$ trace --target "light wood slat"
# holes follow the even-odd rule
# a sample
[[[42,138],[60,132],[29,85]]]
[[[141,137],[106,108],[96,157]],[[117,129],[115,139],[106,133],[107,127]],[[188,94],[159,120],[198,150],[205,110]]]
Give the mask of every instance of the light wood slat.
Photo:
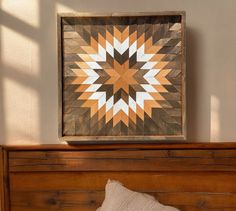
[[[103,13],[86,12],[68,13],[61,13],[60,12],[59,17],[77,17],[75,16],[84,17],[110,17],[115,16],[119,17],[126,16],[155,16],[176,15],[185,15],[185,11],[163,11],[161,12],[139,12],[127,13],[123,12]]]
[[[113,179],[118,180],[125,184],[129,188],[145,192],[153,191],[166,192],[176,191],[179,192],[183,191],[192,192],[227,192],[236,193],[236,174],[232,172],[217,172],[213,173],[209,172],[197,172],[199,173],[191,172],[174,172],[176,173],[168,172],[80,172],[42,172],[32,173],[29,172],[25,173],[10,173],[10,190],[19,191],[35,191],[33,190],[41,191],[64,190],[78,190],[82,191],[103,190],[108,179]]]
[[[217,150],[188,150],[190,151],[182,150],[161,150],[153,151],[144,150],[142,151],[108,151],[66,152],[52,152],[48,151],[42,152],[11,152],[9,155],[9,168],[10,172],[29,171],[236,171],[236,150],[231,150],[228,155],[227,152],[217,152]]]

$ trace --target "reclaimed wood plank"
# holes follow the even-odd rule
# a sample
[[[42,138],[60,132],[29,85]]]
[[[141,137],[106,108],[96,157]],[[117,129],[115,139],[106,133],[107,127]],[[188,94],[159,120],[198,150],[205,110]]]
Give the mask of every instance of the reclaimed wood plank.
[[[9,190],[8,165],[8,155],[6,150],[4,150],[4,148],[0,146],[0,194],[1,210],[4,211],[8,211],[10,210],[9,203],[10,199],[9,198]]]
[[[201,150],[199,149],[207,149],[214,150],[212,149],[227,150],[225,151],[231,150],[235,150],[236,148],[236,142],[219,142],[215,143],[203,142],[199,142],[193,141],[188,143],[177,141],[179,142],[174,141],[176,142],[167,142],[169,143],[159,142],[158,144],[150,143],[116,143],[90,144],[76,144],[72,145],[64,144],[56,144],[34,145],[20,145],[22,146],[16,145],[4,146],[5,149],[11,151],[48,151],[46,150],[55,151],[59,151],[63,150],[68,151],[101,150],[107,150],[130,149],[134,150],[134,149],[138,150],[138,149],[142,150],[145,149],[150,150],[150,149],[154,150],[159,149],[163,150],[168,149],[180,149],[184,150],[195,149]]]
[[[236,176],[234,172],[192,172],[119,172],[88,172],[40,172],[10,173],[10,190],[21,191],[30,191],[35,190],[39,191],[66,190],[78,190],[82,191],[103,190],[108,179],[112,179],[119,180],[129,188],[145,192],[151,191],[168,192],[175,191],[182,192],[180,191],[197,192],[221,192],[236,193]]]
[[[65,191],[61,190],[55,191],[38,191],[13,191],[12,194],[13,198],[12,202],[12,206],[17,207],[25,208],[30,207],[37,209],[38,208],[53,209],[55,210],[61,207],[74,207],[81,208],[82,205],[95,210],[101,204],[104,199],[104,191],[79,191],[69,190]],[[207,193],[195,192],[197,193],[189,192],[145,192],[154,196],[159,201],[164,204],[172,206],[181,207],[189,206],[195,207],[201,209],[217,209],[232,208],[236,209],[236,204],[234,203],[236,199],[236,195],[231,193]]]
[[[78,210],[87,211],[95,210],[101,203],[104,197],[104,188],[108,179],[113,179],[121,181],[124,185],[130,189],[151,194],[163,203],[177,207],[183,211],[235,211],[236,183],[235,161],[236,157],[236,144],[231,143],[221,144],[209,144],[205,143],[191,144],[172,144],[150,145],[141,145],[142,150],[139,150],[140,145],[113,145],[91,146],[87,145],[71,146],[52,146],[38,146],[4,147],[5,153],[5,170],[6,178],[9,182],[11,204],[8,203],[11,209],[16,211],[47,210],[62,210],[69,211]]]
[[[187,152],[183,150],[143,151],[124,151],[112,151],[108,152],[106,151],[76,152],[52,152],[48,151],[44,152],[11,152],[9,155],[9,171],[12,172],[35,171],[145,171],[149,172],[158,171],[232,171],[236,172],[236,152],[231,152],[231,156],[229,158],[226,153],[224,158],[222,152],[221,157],[217,157],[217,153],[214,151],[204,150],[200,151],[196,150],[190,150]]]

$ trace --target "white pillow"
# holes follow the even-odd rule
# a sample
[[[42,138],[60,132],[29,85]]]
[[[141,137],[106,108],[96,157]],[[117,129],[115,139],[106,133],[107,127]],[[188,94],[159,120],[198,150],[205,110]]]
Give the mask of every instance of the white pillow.
[[[102,206],[95,211],[180,211],[174,207],[166,206],[158,202],[154,197],[147,194],[132,191],[123,186],[120,182],[116,181],[108,180],[105,190],[105,199],[103,202]]]

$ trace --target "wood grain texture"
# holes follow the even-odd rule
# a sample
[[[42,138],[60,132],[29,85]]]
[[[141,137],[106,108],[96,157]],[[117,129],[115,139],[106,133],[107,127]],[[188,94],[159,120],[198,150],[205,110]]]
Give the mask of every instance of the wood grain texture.
[[[23,194],[20,192],[15,192],[14,194],[16,198],[12,200],[14,205],[13,210],[20,210],[27,209],[27,204],[34,204],[34,209],[39,210],[58,210],[94,210],[100,205],[104,198],[104,191],[57,191],[59,192],[50,191],[36,192],[28,191]],[[178,207],[187,210],[225,210],[224,206],[231,205],[227,208],[232,210],[236,209],[235,204],[235,195],[233,194],[217,193],[219,194],[209,193],[204,193],[182,192],[145,192],[150,194],[159,199],[162,203],[167,204],[174,206],[178,205]]]
[[[159,16],[168,15],[172,16],[181,15],[185,15],[185,11],[160,11],[158,12],[135,12],[131,14],[130,12],[128,13],[122,12],[102,13],[86,12],[68,13],[59,13],[58,16],[61,17],[77,17],[75,16],[84,17],[113,17],[134,16]]]
[[[109,178],[119,180],[128,187],[134,190],[151,194],[157,197],[163,203],[178,207],[183,210],[192,210],[189,208],[205,208],[205,210],[212,208],[214,209],[235,208],[235,201],[236,181],[235,174],[229,173],[217,173],[213,174],[208,172],[202,173],[194,173],[182,172],[178,173],[162,172],[149,173],[145,172],[95,172],[84,172],[80,173],[72,172],[61,173],[55,172],[35,172],[37,173],[28,172],[26,173],[12,173],[10,178],[11,182],[11,195],[13,199],[12,206],[22,210],[27,207],[33,210],[39,207],[46,209],[50,208],[55,209],[69,210],[71,208],[82,210],[93,210],[100,205],[104,197],[104,187],[106,182]],[[214,204],[214,200],[220,199],[224,202],[222,203],[219,202]],[[210,205],[208,201],[212,202]],[[221,196],[225,198],[220,198]]]
[[[236,207],[236,143],[212,144],[201,143],[195,144],[175,144],[150,145],[130,144],[124,145],[98,145],[94,146],[90,145],[72,146],[55,145],[41,146],[12,146],[4,147],[5,155],[4,173],[10,185],[5,187],[9,192],[10,199],[6,201],[6,205],[3,211],[8,210],[7,205],[11,210],[20,211],[63,210],[68,211],[74,210],[91,211],[100,206],[104,198],[104,188],[108,179],[115,179],[120,181],[130,189],[151,194],[164,204],[175,206],[184,211],[200,210],[227,211],[234,211]],[[5,195],[7,191],[1,189]]]
[[[62,56],[62,52],[61,35],[62,37],[61,30],[61,18],[58,14],[57,19],[57,49],[58,67],[58,137],[61,138],[62,136],[62,101],[62,62],[63,64]]]
[[[4,210],[4,204],[5,206],[4,199],[4,175],[3,177],[4,172],[3,155],[3,149],[4,148],[0,147],[0,198],[1,210]]]
[[[4,211],[9,211],[10,209],[9,204],[10,206],[9,191],[9,183],[8,166],[8,156],[7,151],[3,149],[4,148],[0,146],[0,194],[1,210]]]
[[[63,78],[59,78],[59,90],[63,87],[63,92],[59,94],[59,137],[68,142],[82,141],[87,142],[102,142],[107,141],[116,142],[127,141],[132,142],[166,140],[182,140],[186,138],[185,103],[185,23],[185,12],[178,12],[142,13],[128,14],[123,13],[95,14],[88,13],[72,14],[63,14],[58,16],[58,29],[60,38],[59,63]],[[140,59],[138,50],[143,44],[145,56],[156,55],[151,59]],[[161,72],[151,76],[150,80],[145,78],[151,67]],[[98,78],[92,82],[90,75],[86,75],[88,69],[96,72]],[[83,88],[85,84],[102,86],[93,91]],[[105,60],[93,56],[101,53],[101,48],[106,50],[103,56]],[[138,48],[131,53],[135,40]],[[99,96],[102,92],[106,93],[106,100]],[[133,100],[137,107],[131,111]],[[153,86],[152,81],[159,81],[157,86]],[[124,44],[126,39],[130,39],[128,45]],[[108,101],[114,97],[115,102]],[[121,99],[124,105],[119,106]],[[136,94],[142,92],[143,97]],[[113,38],[119,40],[113,43]],[[90,109],[84,113],[84,108]],[[131,108],[124,109],[125,105]],[[114,112],[119,107],[119,112]],[[148,97],[144,97],[147,93]]]
[[[183,142],[177,141],[179,142],[167,142],[169,143],[160,142],[155,144],[151,143],[147,144],[141,143],[114,143],[92,144],[94,145],[88,144],[70,144],[72,145],[64,144],[56,144],[34,145],[15,145],[4,146],[4,150],[5,149],[9,151],[48,151],[46,150],[53,151],[85,151],[83,150],[89,151],[93,150],[97,151],[102,150],[126,150],[130,149],[135,150],[157,150],[155,149],[168,150],[180,149],[186,151],[192,149],[199,149],[197,150],[207,149],[211,150],[216,149],[220,149],[221,151],[228,150],[232,150],[236,149],[236,143],[234,142],[221,142],[217,143],[201,142]]]
[[[10,173],[10,180],[11,182],[10,187],[11,191],[15,190],[22,191],[30,191],[37,190],[35,191],[66,190],[91,191],[96,190],[103,190],[108,178],[109,179],[117,179],[124,183],[127,187],[144,192],[146,191],[153,192],[158,190],[161,192],[172,191],[183,192],[181,191],[196,192],[202,192],[206,191],[211,192],[228,192],[235,193],[236,189],[235,182],[236,180],[234,172],[185,172],[187,171],[179,172],[168,172],[164,171],[152,172],[139,172],[141,171],[133,172],[122,171],[116,172],[111,171],[101,172],[96,172],[86,171],[84,172],[34,172]]]
[[[182,150],[164,150],[146,151],[144,150],[137,153],[137,151],[129,150],[131,151],[105,151],[75,152],[52,152],[48,151],[42,152],[9,152],[9,171],[12,172],[35,171],[145,171],[149,172],[158,171],[230,171],[236,171],[236,150],[230,150],[231,156],[228,156],[227,152],[224,154],[218,155],[217,150],[190,150],[186,152]]]

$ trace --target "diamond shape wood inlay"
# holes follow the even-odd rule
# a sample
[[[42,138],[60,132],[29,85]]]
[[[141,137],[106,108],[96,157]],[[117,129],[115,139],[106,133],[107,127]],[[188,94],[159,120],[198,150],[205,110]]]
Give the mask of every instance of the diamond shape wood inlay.
[[[68,136],[170,136],[179,136],[183,134],[183,69],[183,30],[182,20],[180,15],[172,16],[147,16],[115,17],[62,17],[63,75],[63,96],[62,100],[63,110],[63,135]]]

